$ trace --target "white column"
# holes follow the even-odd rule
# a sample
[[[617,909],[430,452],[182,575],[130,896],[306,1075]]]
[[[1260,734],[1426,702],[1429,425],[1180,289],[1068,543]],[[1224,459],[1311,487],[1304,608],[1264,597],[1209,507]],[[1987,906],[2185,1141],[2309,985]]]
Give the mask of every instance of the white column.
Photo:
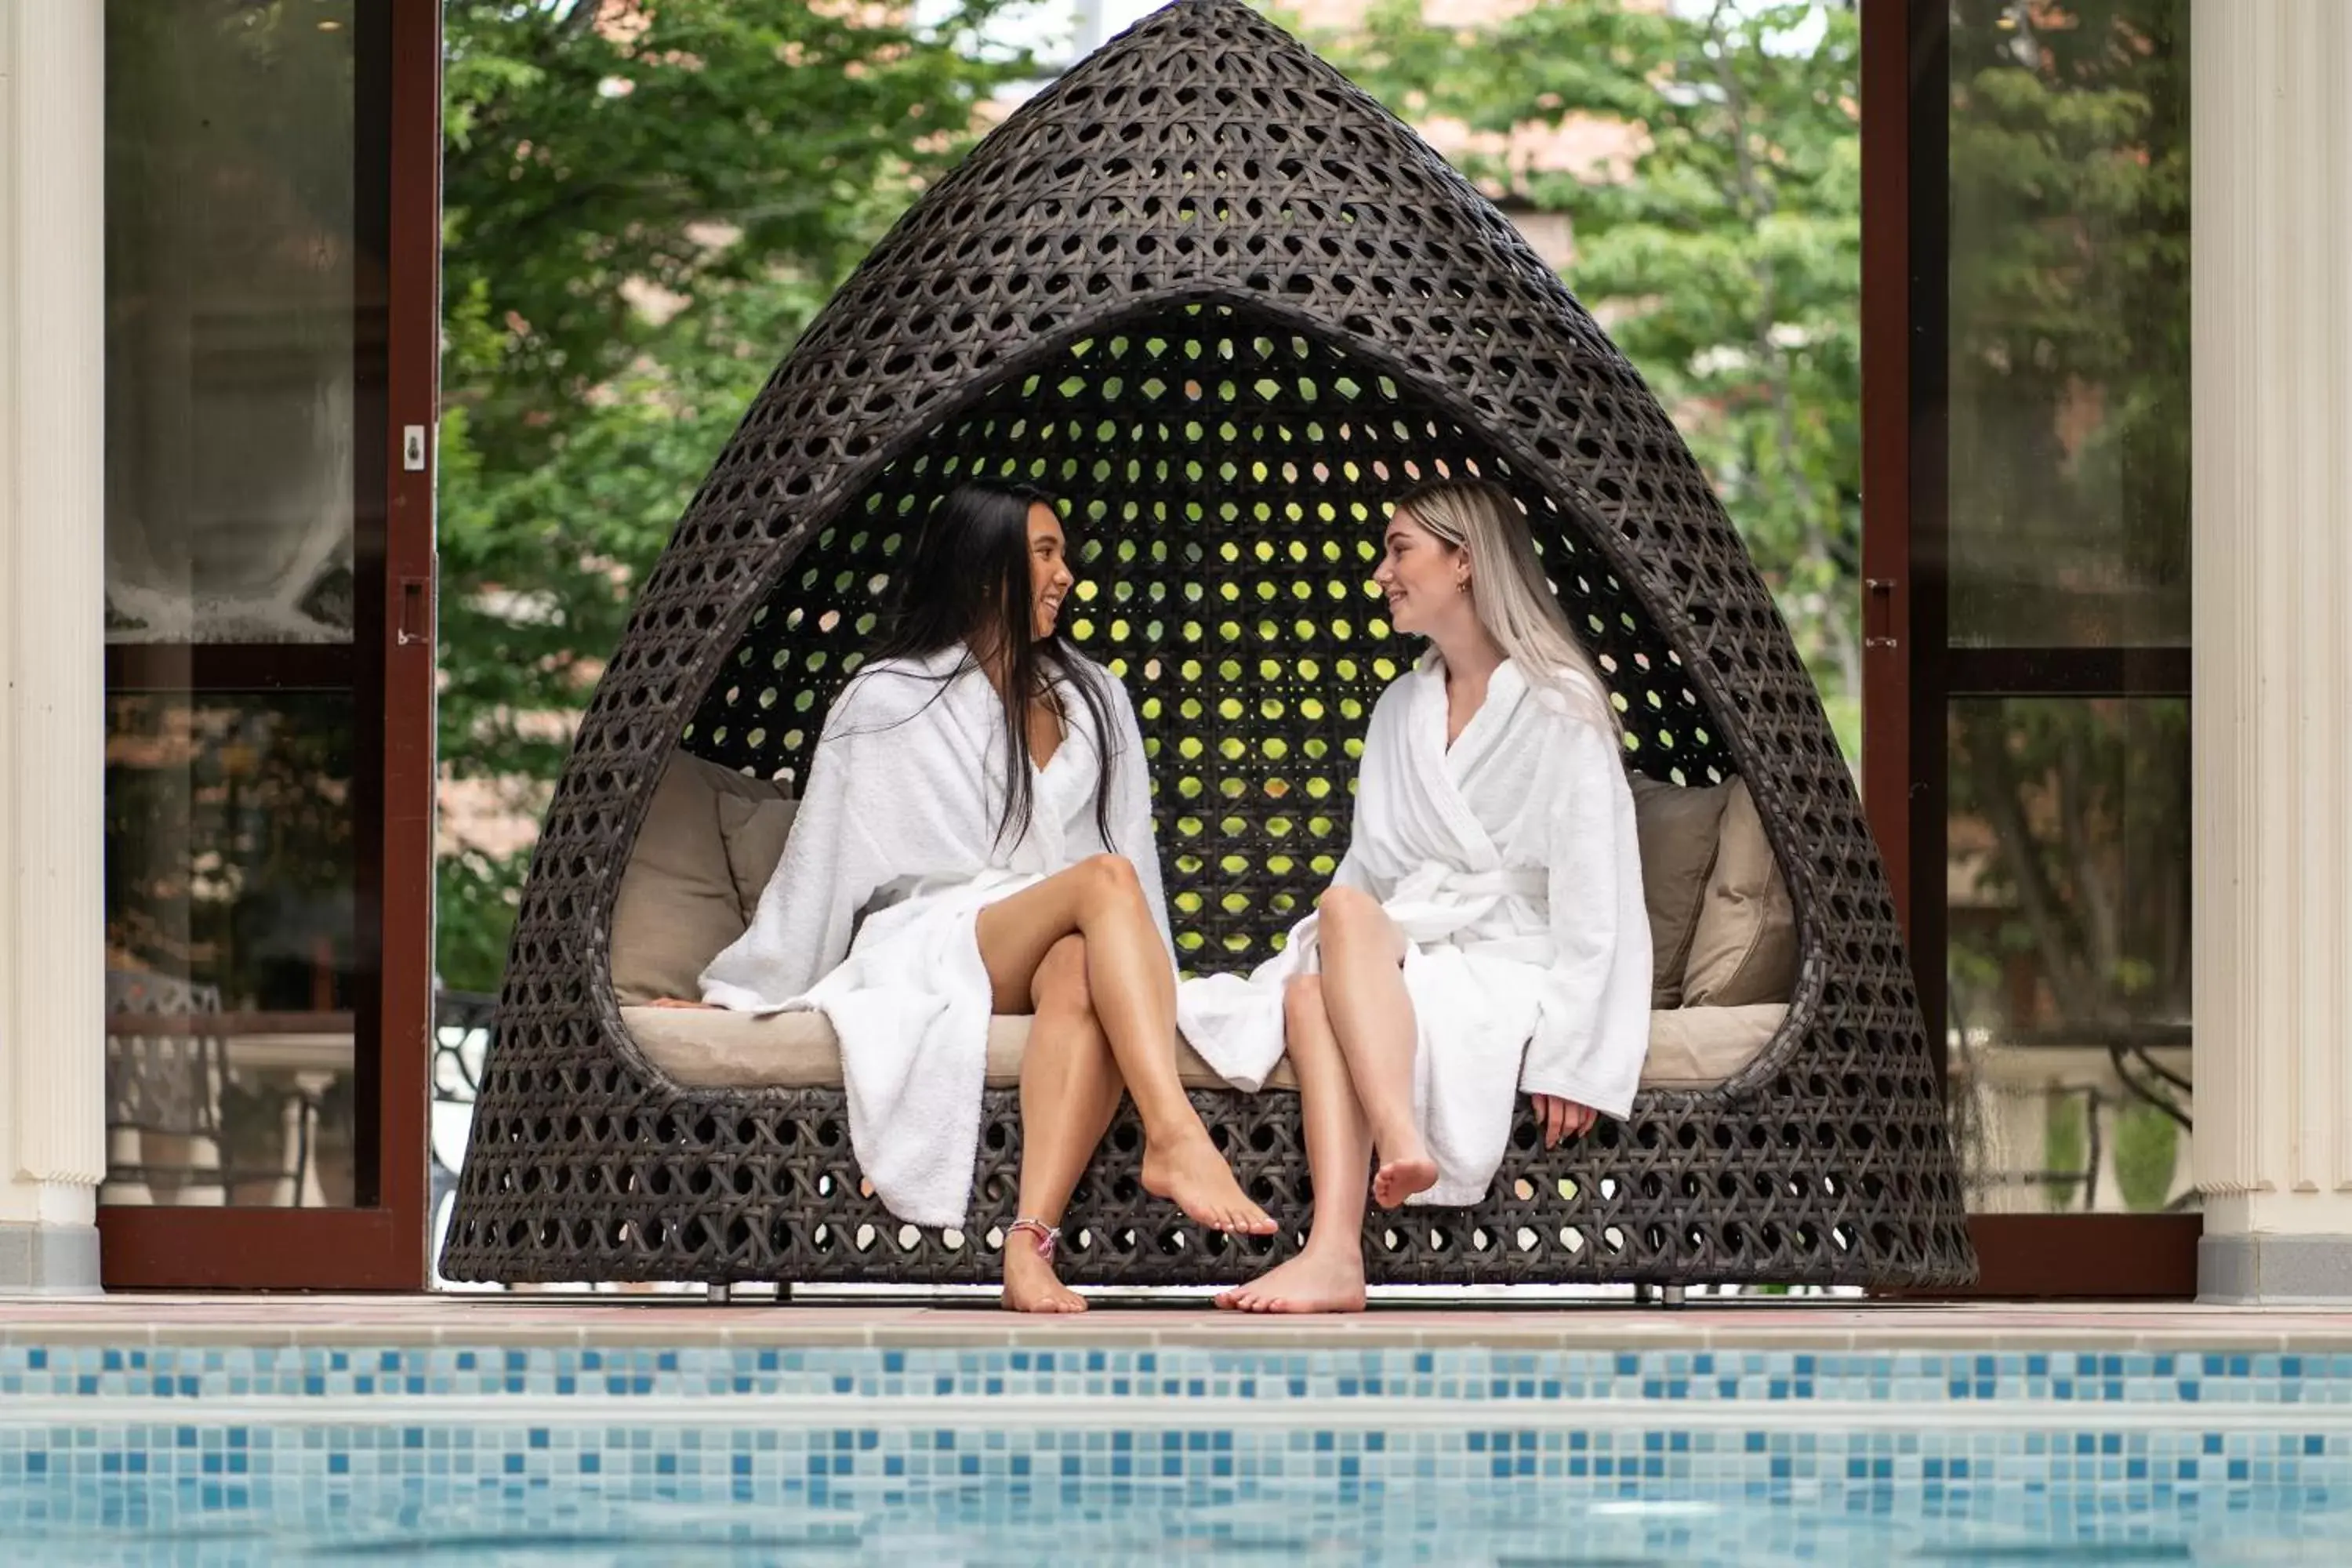
[[[2196,1182],[2205,1196],[2200,1292],[2213,1300],[2352,1300],[2352,7],[2338,0],[2197,0],[2192,15],[2193,584]]]
[[[105,1168],[102,855],[103,45],[103,0],[0,0],[0,1289],[95,1290],[99,1279],[94,1192]]]

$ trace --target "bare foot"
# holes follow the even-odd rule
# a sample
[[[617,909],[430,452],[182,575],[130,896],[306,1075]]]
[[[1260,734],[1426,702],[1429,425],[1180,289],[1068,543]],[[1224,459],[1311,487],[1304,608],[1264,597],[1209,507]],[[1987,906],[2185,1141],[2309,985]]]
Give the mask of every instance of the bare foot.
[[[1087,1309],[1085,1300],[1059,1281],[1049,1260],[1038,1254],[1026,1233],[1007,1237],[1004,1247],[1002,1304],[1007,1310],[1052,1315],[1084,1313]]]
[[[1332,1248],[1329,1257],[1307,1250],[1255,1279],[1217,1297],[1217,1306],[1227,1310],[1260,1313],[1330,1313],[1363,1311],[1366,1304],[1365,1277],[1360,1247]]]
[[[1188,1216],[1200,1223],[1230,1233],[1272,1235],[1276,1228],[1274,1220],[1248,1198],[1203,1128],[1180,1139],[1156,1141],[1146,1145],[1140,1182],[1147,1192],[1175,1203]]]
[[[1383,1208],[1397,1207],[1412,1196],[1436,1184],[1438,1170],[1417,1131],[1382,1145],[1381,1162],[1372,1179],[1371,1193],[1376,1202]]]

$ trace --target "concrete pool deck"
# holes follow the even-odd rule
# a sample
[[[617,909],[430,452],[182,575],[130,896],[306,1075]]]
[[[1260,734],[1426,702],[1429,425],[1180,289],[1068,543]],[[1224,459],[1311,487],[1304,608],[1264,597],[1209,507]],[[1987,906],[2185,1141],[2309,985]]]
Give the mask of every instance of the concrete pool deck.
[[[1488,1302],[1384,1304],[1359,1316],[1265,1318],[1224,1313],[1197,1303],[1100,1303],[1089,1313],[1057,1319],[1023,1318],[981,1306],[847,1299],[785,1305],[747,1299],[719,1307],[680,1296],[442,1296],[212,1295],[128,1293],[101,1298],[0,1298],[0,1344],[136,1344],[782,1347],[908,1347],[1171,1346],[1257,1350],[1412,1347],[1640,1352],[1682,1350],[1895,1351],[1898,1350],[2352,1352],[2352,1312],[2304,1308],[2204,1307],[2191,1303],[1924,1304],[1832,1300],[1717,1300],[1671,1310],[1597,1300],[1499,1308]]]

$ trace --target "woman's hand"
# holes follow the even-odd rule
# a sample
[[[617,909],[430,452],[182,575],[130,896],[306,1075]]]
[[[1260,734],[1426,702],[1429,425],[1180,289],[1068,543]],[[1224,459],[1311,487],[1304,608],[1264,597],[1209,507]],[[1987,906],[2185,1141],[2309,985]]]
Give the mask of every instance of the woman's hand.
[[[648,1002],[646,1005],[658,1008],[718,1010],[718,1005],[697,1000],[675,998],[656,998]]]
[[[1538,1092],[1530,1096],[1543,1132],[1543,1146],[1549,1149],[1556,1146],[1565,1139],[1579,1136],[1589,1131],[1598,1121],[1598,1113],[1592,1108],[1559,1096]]]

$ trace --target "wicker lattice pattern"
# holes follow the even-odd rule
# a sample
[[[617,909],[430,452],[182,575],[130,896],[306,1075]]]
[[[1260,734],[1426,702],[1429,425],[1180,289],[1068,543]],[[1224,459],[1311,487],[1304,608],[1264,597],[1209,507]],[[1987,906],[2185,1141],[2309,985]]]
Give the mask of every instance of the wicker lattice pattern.
[[[1136,701],[1155,766],[1165,868],[1184,962],[1197,968],[1236,967],[1260,960],[1329,877],[1348,835],[1347,795],[1371,704],[1416,650],[1392,639],[1370,579],[1388,498],[1429,472],[1482,474],[1509,482],[1517,471],[1487,441],[1441,407],[1330,345],[1244,306],[1199,304],[1143,311],[1070,345],[1045,365],[1003,383],[879,475],[857,503],[819,535],[761,610],[687,734],[698,754],[765,775],[793,778],[876,622],[876,593],[936,498],[975,475],[1044,483],[1066,502],[1084,575],[1071,635],[1120,674]],[[1713,781],[1732,768],[1675,655],[1644,629],[1638,605],[1539,489],[1519,486],[1565,597],[1627,703],[1643,765],[1659,775]]]
[[[990,1093],[971,1236],[904,1227],[861,1190],[838,1091],[690,1093],[658,1079],[619,1025],[604,959],[620,867],[673,746],[790,779],[868,633],[911,525],[936,495],[969,476],[1020,477],[1066,498],[1085,582],[1072,631],[1129,683],[1150,747],[1162,860],[1189,967],[1247,966],[1322,885],[1344,841],[1347,788],[1371,700],[1409,658],[1366,586],[1381,501],[1429,472],[1476,472],[1508,485],[1528,508],[1557,588],[1612,678],[1642,767],[1660,777],[1747,776],[1800,909],[1801,973],[1790,1026],[1756,1066],[1715,1092],[1643,1096],[1631,1122],[1545,1154],[1526,1125],[1486,1204],[1370,1221],[1376,1279],[1842,1281],[1932,1287],[1972,1275],[1952,1153],[1885,878],[1819,700],[1763,585],[1694,460],[1638,376],[1507,222],[1403,125],[1237,0],[1181,0],[1114,41],[1013,116],[905,216],[812,327],[752,406],[649,580],[556,793],[525,899],[443,1269],[452,1278],[946,1282],[992,1279],[1019,1151],[1015,1096]],[[1122,1121],[1072,1207],[1071,1279],[1141,1284],[1228,1279],[1252,1266],[1139,1192],[1135,1126]],[[1294,1101],[1207,1094],[1195,1098],[1255,1194],[1304,1224],[1307,1181]]]

